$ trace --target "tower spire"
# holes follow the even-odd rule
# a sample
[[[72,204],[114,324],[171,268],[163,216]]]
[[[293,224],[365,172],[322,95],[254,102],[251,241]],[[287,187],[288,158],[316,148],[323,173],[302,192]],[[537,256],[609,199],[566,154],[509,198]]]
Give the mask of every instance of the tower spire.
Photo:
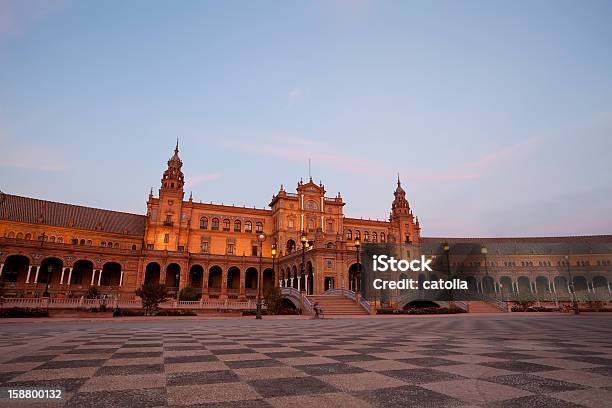
[[[401,185],[400,178],[400,174],[398,171],[397,176],[397,184],[399,188]]]
[[[175,154],[178,154],[179,150],[179,138],[177,137],[176,145],[175,150]]]

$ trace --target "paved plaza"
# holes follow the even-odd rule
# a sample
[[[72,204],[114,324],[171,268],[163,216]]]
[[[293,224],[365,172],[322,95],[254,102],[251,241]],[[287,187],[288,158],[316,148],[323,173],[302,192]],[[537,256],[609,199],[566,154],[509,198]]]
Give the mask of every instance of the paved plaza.
[[[612,406],[612,317],[608,315],[494,316],[460,316],[311,320],[238,319],[216,320],[180,320],[14,323],[0,324],[0,386],[14,388],[27,387],[64,388],[68,407],[100,407],[119,406],[142,407],[172,406],[259,407],[366,407],[371,406],[394,407],[597,407]]]

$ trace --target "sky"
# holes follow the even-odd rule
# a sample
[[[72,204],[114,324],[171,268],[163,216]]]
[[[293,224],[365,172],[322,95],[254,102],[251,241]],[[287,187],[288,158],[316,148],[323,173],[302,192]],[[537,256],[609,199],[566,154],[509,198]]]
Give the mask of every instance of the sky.
[[[322,181],[329,197],[341,192],[346,216],[387,220],[398,173],[414,214],[419,217],[423,236],[476,237],[612,234],[612,1],[366,1],[148,1],[0,0],[0,189],[5,193],[144,214],[149,188],[156,189],[178,137],[187,185],[186,198],[192,192],[195,201],[266,207],[282,183],[291,192],[301,178],[307,181],[309,157],[314,181]]]

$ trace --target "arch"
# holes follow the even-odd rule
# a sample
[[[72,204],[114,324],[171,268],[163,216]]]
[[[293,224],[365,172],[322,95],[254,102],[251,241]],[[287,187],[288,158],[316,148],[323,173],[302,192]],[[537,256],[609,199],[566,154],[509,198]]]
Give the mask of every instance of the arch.
[[[549,281],[547,277],[541,275],[536,277],[535,281],[536,291],[539,294],[545,294],[550,293],[549,288]]]
[[[348,229],[350,230],[347,230],[346,235],[346,239],[348,240],[352,240],[352,230]]]
[[[108,262],[103,265],[101,274],[100,281],[101,286],[119,286],[121,277],[122,266],[117,262]]]
[[[16,235],[16,238],[19,239],[23,239],[23,234],[22,232],[18,232]]]
[[[200,229],[208,229],[208,218],[206,217],[201,217],[200,220]]]
[[[215,218],[212,219],[211,228],[213,230],[219,230],[219,219],[215,217]]]
[[[9,232],[7,237],[10,238],[15,238],[15,232],[13,231],[11,231]]]
[[[51,284],[55,282],[59,284],[59,282],[63,268],[63,261],[56,257],[51,257],[43,259],[41,263],[39,269],[38,283],[47,283]]]
[[[574,276],[573,278],[574,286],[574,290],[577,296],[583,297],[587,294],[588,290],[587,281],[585,277],[583,276]]]
[[[25,236],[25,240],[31,240],[32,236],[30,233],[26,233]]]
[[[313,295],[314,293],[314,275],[313,266],[311,261],[306,262],[306,272],[308,277],[307,286],[307,294]]]
[[[233,266],[228,269],[227,276],[227,288],[229,289],[233,289],[238,290],[240,287],[240,270],[237,266]]]
[[[250,267],[246,269],[245,274],[245,288],[248,289],[257,289],[257,284],[258,274],[257,269],[253,267]]]
[[[356,239],[361,239],[361,234],[360,230],[356,230],[354,236],[355,234],[355,239],[358,240]]]
[[[529,277],[525,276],[520,276],[517,281],[518,292],[521,294],[526,294],[531,293],[531,283]]]
[[[252,222],[249,220],[245,222],[245,228],[244,232],[247,233],[251,233],[252,231]]]
[[[292,273],[289,278],[293,278],[293,282],[292,287],[296,289],[297,289],[297,281],[298,277],[297,266],[295,265],[293,265],[292,269]]]
[[[360,273],[359,266],[356,262],[349,267],[348,275],[349,283],[349,289],[355,292],[359,292],[361,288],[361,277]]]
[[[288,297],[283,297],[281,303],[281,310],[286,311],[288,310],[293,312],[298,311],[296,310],[300,307],[296,304],[296,300]]]
[[[177,288],[180,286],[180,282],[181,266],[176,263],[171,263],[166,266],[165,278],[166,286],[170,288]]]
[[[328,249],[334,249],[335,246],[333,242],[329,241],[331,242],[327,242],[326,247]]]
[[[161,268],[160,264],[156,262],[151,262],[147,264],[145,271],[145,275],[144,282],[145,284],[152,283],[158,283],[160,282],[160,278]]]
[[[204,270],[202,266],[197,264],[191,266],[189,271],[188,286],[196,288],[201,288],[203,283]]]
[[[608,290],[608,283],[606,278],[600,275],[593,277],[592,284],[596,300],[601,300],[610,298],[610,293]]]
[[[77,285],[89,285],[93,274],[94,268],[93,262],[84,259],[82,260],[78,260],[73,264],[73,268],[71,280],[70,284]]]
[[[402,308],[404,310],[414,309],[431,308],[439,308],[440,306],[439,304],[433,301],[427,300],[413,300],[411,301],[406,303]]]
[[[262,233],[263,231],[263,223],[259,221],[257,222],[256,223],[256,233]]]
[[[566,297],[564,296],[569,296],[568,283],[568,281],[565,276],[556,276],[553,280],[554,289],[556,294],[559,295]]]
[[[227,219],[223,219],[223,231],[229,231],[230,229],[230,220],[226,218]]]
[[[373,230],[372,235],[372,242],[377,242],[377,232],[374,232]]]
[[[289,239],[287,242],[286,247],[287,254],[291,253],[295,250],[296,244],[294,240],[293,239]]]
[[[384,244],[385,240],[385,234],[386,233],[382,232],[380,234],[380,242],[383,242]]]
[[[235,220],[234,223],[234,232],[241,232],[242,228],[242,225],[240,220]]]
[[[503,295],[504,290],[507,294],[509,294],[515,291],[514,290],[511,278],[507,276],[503,276],[499,278],[500,290]]]
[[[4,282],[16,283],[17,282],[25,282],[28,270],[30,266],[30,262],[29,258],[23,255],[9,255],[4,261],[4,269],[2,275]]]
[[[262,293],[264,293],[268,290],[274,288],[275,284],[275,282],[274,271],[270,268],[266,268],[263,273],[262,280]]]
[[[365,242],[369,242],[370,238],[369,231],[364,231],[364,240]]]
[[[221,290],[222,284],[222,268],[218,265],[214,265],[209,268],[208,285],[209,290],[213,290],[210,292],[217,292],[217,293]]]
[[[495,294],[495,290],[494,281],[492,277],[487,275],[487,276],[483,277],[482,281],[482,285],[483,291],[485,294],[490,295]]]

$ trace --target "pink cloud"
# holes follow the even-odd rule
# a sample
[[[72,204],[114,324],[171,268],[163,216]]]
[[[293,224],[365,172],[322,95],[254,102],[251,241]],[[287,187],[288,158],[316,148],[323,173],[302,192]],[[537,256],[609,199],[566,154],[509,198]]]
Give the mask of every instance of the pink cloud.
[[[222,174],[218,173],[212,173],[210,174],[206,174],[196,175],[188,177],[188,179],[186,183],[186,187],[191,188],[197,185],[208,182],[220,179]]]
[[[21,35],[42,19],[57,9],[66,2],[57,0],[31,0],[27,1],[15,0],[4,0],[0,2],[0,37]]]

